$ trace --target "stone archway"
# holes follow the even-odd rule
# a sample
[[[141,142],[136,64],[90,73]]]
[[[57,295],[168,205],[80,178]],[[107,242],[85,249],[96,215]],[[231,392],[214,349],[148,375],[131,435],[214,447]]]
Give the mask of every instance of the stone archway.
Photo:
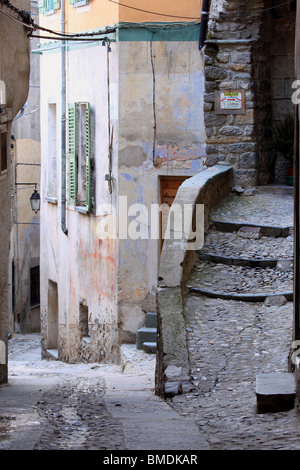
[[[203,51],[205,66],[205,95],[204,100],[205,122],[207,137],[207,163],[210,167],[219,161],[227,161],[234,169],[235,183],[245,187],[252,187],[273,182],[276,176],[271,166],[273,155],[269,148],[273,124],[288,111],[292,111],[291,86],[293,79],[293,68],[295,25],[295,2],[291,1],[283,6],[278,0],[265,0],[264,4],[258,0],[240,2],[235,0],[211,0],[207,36]],[[241,90],[245,97],[245,112],[241,114],[217,114],[216,109],[216,91]]]

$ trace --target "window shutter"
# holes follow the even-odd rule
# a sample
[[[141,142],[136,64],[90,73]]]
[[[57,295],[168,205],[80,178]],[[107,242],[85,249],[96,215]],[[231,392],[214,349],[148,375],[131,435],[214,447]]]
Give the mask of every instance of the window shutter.
[[[91,182],[91,129],[90,114],[91,116],[90,109],[90,104],[86,102],[85,116],[85,120],[86,140],[85,144],[86,158],[86,207],[87,211],[90,211],[92,203],[91,204],[92,199]]]
[[[39,0],[38,3],[39,12],[40,14],[44,14],[46,10],[46,0]]]
[[[68,179],[69,199],[70,204],[76,204],[77,192],[77,103],[73,103],[68,105]]]
[[[55,10],[56,10],[60,9],[60,0],[53,0],[53,6]]]

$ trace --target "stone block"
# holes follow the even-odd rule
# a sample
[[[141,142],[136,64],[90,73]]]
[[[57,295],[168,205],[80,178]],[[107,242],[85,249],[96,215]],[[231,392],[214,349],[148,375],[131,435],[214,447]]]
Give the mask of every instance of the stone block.
[[[295,404],[296,390],[294,374],[290,373],[267,373],[265,374],[261,374],[256,377],[257,413],[261,414],[264,413],[272,413],[286,411],[293,409]]]
[[[273,296],[269,296],[265,299],[264,304],[267,306],[277,306],[279,307],[285,305],[287,302],[287,300],[285,296],[281,295],[271,295]]]
[[[240,167],[243,168],[247,169],[248,168],[256,168],[258,161],[258,156],[256,152],[246,152],[240,155]]]
[[[242,134],[242,132],[241,128],[236,126],[232,126],[226,125],[227,126],[223,126],[219,131],[220,134],[226,136],[238,136]]]
[[[254,169],[238,169],[234,170],[234,178],[235,184],[238,184],[243,187],[248,188],[252,188],[257,186],[258,176],[258,171]]]
[[[207,66],[205,69],[205,79],[208,80],[223,80],[227,77],[227,73],[226,72],[223,68],[219,67],[211,66]]]
[[[237,234],[239,237],[249,239],[260,239],[262,236],[262,232],[260,227],[251,227],[245,226],[240,229]]]
[[[291,270],[293,266],[293,262],[290,260],[279,260],[276,265],[276,269],[280,271],[285,272],[291,271]]]

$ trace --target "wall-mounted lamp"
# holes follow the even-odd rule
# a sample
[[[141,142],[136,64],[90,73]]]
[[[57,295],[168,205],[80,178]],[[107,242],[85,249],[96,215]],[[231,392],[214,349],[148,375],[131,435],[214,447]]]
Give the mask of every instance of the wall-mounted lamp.
[[[37,191],[36,186],[34,190],[34,191],[30,198],[31,207],[33,211],[37,214],[37,213],[40,209],[40,196],[38,192]]]

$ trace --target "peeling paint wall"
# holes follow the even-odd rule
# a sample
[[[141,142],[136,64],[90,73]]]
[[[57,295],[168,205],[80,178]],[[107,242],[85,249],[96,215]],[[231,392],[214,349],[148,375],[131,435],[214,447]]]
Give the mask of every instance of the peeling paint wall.
[[[94,118],[94,132],[92,136],[94,147],[93,177],[95,181],[95,205],[89,214],[79,213],[73,205],[67,203],[67,236],[61,231],[61,178],[60,174],[61,156],[61,117],[60,76],[57,72],[60,68],[60,56],[59,49],[52,53],[42,55],[41,79],[42,149],[42,183],[41,238],[41,308],[43,353],[45,357],[48,349],[57,349],[61,360],[76,362],[80,360],[112,362],[118,360],[118,333],[116,308],[117,286],[117,240],[101,240],[98,236],[98,224],[107,217],[108,209],[116,206],[116,183],[113,181],[113,191],[111,195],[104,175],[108,173],[109,164],[108,157],[109,149],[108,116],[107,46],[98,43],[86,48],[70,48],[67,53],[67,103],[89,101]],[[57,180],[56,185],[57,197],[47,197],[47,188],[48,117],[49,105],[55,105],[56,113]],[[117,182],[117,136],[116,115],[111,116],[110,126],[114,127],[113,142],[113,160],[112,173]],[[117,59],[116,46],[112,43],[109,66],[109,75],[112,83],[116,83]],[[85,338],[81,330],[80,312],[83,304],[87,312],[87,325],[89,336]],[[53,302],[49,296],[49,283],[56,286],[57,301]],[[50,344],[50,331],[57,327],[57,345]],[[49,312],[57,302],[57,312],[51,317],[57,316],[57,326],[50,318]],[[117,112],[116,98],[111,96],[111,101]],[[83,70],[85,74],[78,74],[78,70]]]
[[[13,159],[12,191],[14,195],[13,200],[13,218],[10,268],[15,271],[11,273],[11,304],[10,308],[11,326],[11,334],[19,332],[40,331],[40,310],[38,295],[31,295],[36,288],[35,283],[39,279],[37,274],[33,280],[32,270],[38,270],[39,265],[40,235],[39,225],[40,221],[39,214],[32,211],[30,203],[30,198],[35,188],[40,191],[41,154],[40,131],[40,56],[30,53],[30,62],[29,92],[26,103],[13,122],[12,131],[14,138],[11,142]],[[32,14],[35,19],[38,12],[37,5],[32,2],[31,9]],[[32,38],[30,44],[32,51],[37,45],[38,39]]]
[[[204,169],[205,157],[205,132],[203,118],[203,90],[204,84],[202,59],[196,41],[160,41],[152,40],[155,34],[149,34],[149,41],[125,41],[119,43],[120,54],[119,125],[119,196],[127,196],[128,207],[133,204],[145,204],[148,211],[150,222],[151,204],[160,204],[160,176],[191,176]],[[149,233],[149,239],[133,239],[119,240],[119,297],[119,320],[121,327],[120,342],[134,342],[137,329],[142,325],[145,319],[144,312],[156,310],[157,279],[160,254],[160,240],[152,240]]]

